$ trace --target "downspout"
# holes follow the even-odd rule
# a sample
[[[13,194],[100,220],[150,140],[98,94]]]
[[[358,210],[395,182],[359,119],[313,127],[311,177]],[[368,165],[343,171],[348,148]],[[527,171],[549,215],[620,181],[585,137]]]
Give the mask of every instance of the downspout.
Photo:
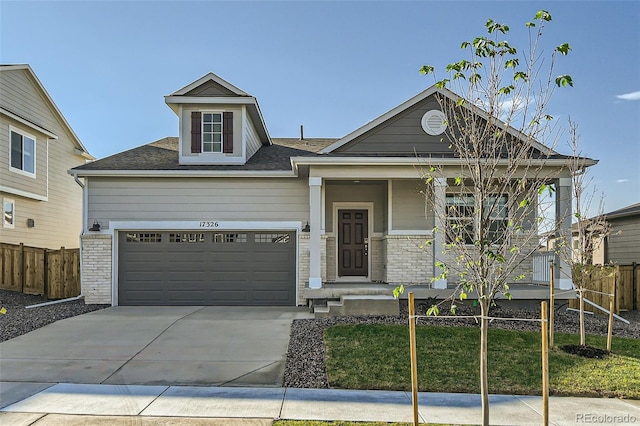
[[[80,274],[80,294],[75,298],[62,300],[65,301],[79,299],[85,299],[82,290],[82,282],[83,262],[83,250],[82,237],[85,232],[86,217],[85,200],[85,184],[78,178],[77,174],[72,174],[76,183],[81,187],[82,191],[82,223],[81,232],[79,236],[79,252]]]

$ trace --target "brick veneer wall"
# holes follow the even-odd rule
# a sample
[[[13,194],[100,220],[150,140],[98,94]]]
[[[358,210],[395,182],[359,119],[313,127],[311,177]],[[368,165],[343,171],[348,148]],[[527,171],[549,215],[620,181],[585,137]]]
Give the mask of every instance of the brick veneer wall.
[[[430,284],[433,276],[433,263],[432,246],[426,246],[423,250],[420,247],[428,237],[417,235],[388,235],[383,238],[386,254],[386,272],[384,280],[389,284],[398,285],[402,284],[406,285],[411,284]]]
[[[112,304],[112,239],[110,235],[100,234],[86,234],[81,237],[82,253],[81,292],[84,296],[85,303],[90,304]]]

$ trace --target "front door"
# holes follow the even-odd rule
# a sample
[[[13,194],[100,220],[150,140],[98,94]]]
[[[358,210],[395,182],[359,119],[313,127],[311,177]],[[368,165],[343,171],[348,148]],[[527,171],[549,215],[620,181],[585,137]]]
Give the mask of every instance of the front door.
[[[368,210],[338,210],[338,276],[357,276],[368,277]]]

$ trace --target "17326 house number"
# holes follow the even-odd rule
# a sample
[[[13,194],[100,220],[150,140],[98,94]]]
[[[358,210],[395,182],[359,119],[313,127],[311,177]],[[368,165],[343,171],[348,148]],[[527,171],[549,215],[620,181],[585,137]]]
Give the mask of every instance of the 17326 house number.
[[[219,223],[216,221],[201,221],[200,223],[199,221],[200,227],[201,228],[217,228],[219,227]]]

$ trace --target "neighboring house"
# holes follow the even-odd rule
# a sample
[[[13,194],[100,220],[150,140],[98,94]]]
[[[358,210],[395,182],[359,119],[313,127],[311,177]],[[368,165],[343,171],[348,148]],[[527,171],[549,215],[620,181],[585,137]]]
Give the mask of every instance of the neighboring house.
[[[115,305],[302,305],[315,298],[330,298],[329,288],[368,290],[366,286],[383,287],[388,295],[393,287],[373,284],[427,284],[440,273],[429,254],[419,247],[438,224],[438,219],[419,192],[427,190],[443,204],[458,202],[446,192],[461,164],[441,140],[445,125],[435,94],[456,98],[451,92],[431,87],[341,139],[279,139],[270,137],[256,98],[211,73],[164,98],[179,119],[178,137],[169,137],[70,170],[71,174],[85,179],[86,219],[82,241],[83,254],[82,291],[87,303],[111,303]],[[441,158],[441,164],[451,169],[451,179],[437,179],[426,187],[419,170],[428,156]],[[571,206],[571,181],[566,170],[555,181],[560,211]],[[538,144],[538,154],[548,158],[548,166],[561,171],[568,158]],[[444,236],[436,232],[432,249],[442,251]],[[571,220],[569,215],[560,219],[565,233],[570,234]],[[518,201],[503,196],[508,209],[517,207]],[[434,282],[435,288],[446,289],[447,281]],[[558,280],[561,287],[570,288],[570,280]],[[524,262],[522,269],[532,270],[531,262]]]
[[[94,159],[86,150],[29,65],[0,65],[0,198],[3,208],[3,216],[0,228],[0,242],[47,248],[57,248],[62,247],[77,248],[82,227],[82,189],[68,173],[69,169]]]
[[[604,252],[603,257],[605,263],[614,263],[620,265],[629,265],[635,262],[640,264],[640,202],[626,207],[613,211],[604,215],[607,221],[611,226],[611,230],[610,234],[605,240],[603,247]]]

